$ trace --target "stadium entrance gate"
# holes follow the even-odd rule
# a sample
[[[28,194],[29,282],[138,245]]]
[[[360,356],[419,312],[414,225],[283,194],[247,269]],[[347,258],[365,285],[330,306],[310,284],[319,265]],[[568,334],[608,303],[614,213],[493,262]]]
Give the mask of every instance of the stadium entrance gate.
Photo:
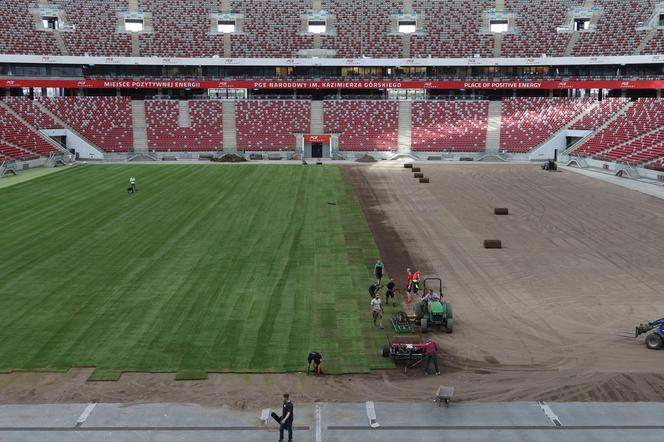
[[[323,156],[323,143],[317,142],[313,143],[311,143],[311,157],[316,158],[322,158]]]
[[[331,135],[304,134],[304,158],[331,158]]]

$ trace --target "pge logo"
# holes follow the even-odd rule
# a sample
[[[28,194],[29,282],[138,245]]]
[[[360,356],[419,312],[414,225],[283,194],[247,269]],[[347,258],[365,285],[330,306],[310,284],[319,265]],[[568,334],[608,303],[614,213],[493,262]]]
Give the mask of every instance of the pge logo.
[[[622,82],[621,84],[621,88],[628,88],[630,85],[630,83],[628,82]]]
[[[84,80],[79,80],[77,83],[78,86],[84,86],[86,85],[86,81]]]

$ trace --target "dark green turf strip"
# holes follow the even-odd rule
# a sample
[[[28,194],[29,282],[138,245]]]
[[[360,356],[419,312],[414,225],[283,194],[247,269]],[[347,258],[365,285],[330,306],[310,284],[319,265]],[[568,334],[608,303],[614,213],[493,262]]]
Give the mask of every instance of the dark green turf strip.
[[[209,372],[298,371],[306,366],[306,354],[314,349],[326,354],[326,368],[329,373],[361,372],[386,365],[377,355],[387,335],[371,327],[366,289],[371,279],[371,267],[378,252],[355,195],[339,167],[259,166],[216,167],[206,166],[117,165],[79,167],[0,190],[0,370],[23,369],[65,370],[72,367],[95,366],[91,380],[116,379],[122,371],[175,372],[178,379],[201,379]],[[126,183],[130,175],[138,176],[138,194],[126,194]]]

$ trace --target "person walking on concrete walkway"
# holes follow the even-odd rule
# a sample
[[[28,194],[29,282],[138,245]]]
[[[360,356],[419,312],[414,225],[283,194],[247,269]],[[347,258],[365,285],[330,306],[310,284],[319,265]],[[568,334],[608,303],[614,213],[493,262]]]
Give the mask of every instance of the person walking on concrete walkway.
[[[426,339],[425,342],[424,368],[425,374],[429,375],[429,365],[432,360],[434,365],[436,375],[440,375],[437,358],[438,347],[436,343],[430,339]]]
[[[283,400],[282,413],[280,427],[280,437],[279,442],[284,442],[284,431],[287,430],[288,432],[288,441],[292,442],[292,428],[294,415],[293,411],[293,405],[289,398],[289,394],[285,393],[283,396]]]

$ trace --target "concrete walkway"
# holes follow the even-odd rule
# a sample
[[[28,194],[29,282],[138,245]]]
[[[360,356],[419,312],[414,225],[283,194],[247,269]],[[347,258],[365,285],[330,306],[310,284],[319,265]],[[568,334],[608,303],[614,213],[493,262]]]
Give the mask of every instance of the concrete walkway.
[[[561,170],[570,171],[583,175],[607,182],[652,196],[662,199],[664,199],[664,184],[653,180],[645,179],[632,179],[614,176],[616,174],[609,172],[605,172],[598,169],[581,169],[574,167],[560,166]]]
[[[325,403],[304,405],[295,404],[295,420],[294,440],[319,442],[346,441],[432,441],[437,440],[472,441],[633,441],[661,441],[664,433],[664,403],[558,403],[515,402],[511,403],[452,403],[449,408],[431,403],[374,403],[378,428],[370,428],[366,403],[331,404]],[[208,408],[195,405],[166,404],[123,405],[119,404],[69,404],[65,405],[0,405],[0,441],[161,441],[184,440],[209,441],[278,441],[277,424],[271,420],[261,421],[261,410],[235,410],[227,408]]]

